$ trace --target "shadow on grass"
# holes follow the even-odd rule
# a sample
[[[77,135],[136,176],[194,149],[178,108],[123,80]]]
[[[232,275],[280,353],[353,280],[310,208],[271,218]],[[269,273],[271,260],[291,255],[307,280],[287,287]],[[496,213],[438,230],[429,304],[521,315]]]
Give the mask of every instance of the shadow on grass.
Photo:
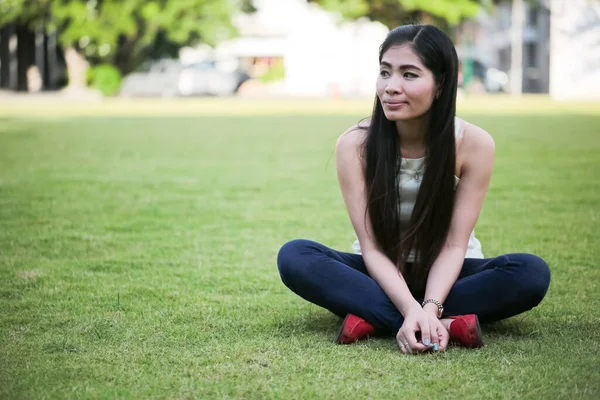
[[[530,318],[526,313],[512,318],[495,322],[482,323],[481,326],[484,336],[493,340],[500,339],[508,339],[515,340],[524,339],[529,340],[540,336],[540,325]]]
[[[325,312],[304,314],[297,316],[282,317],[276,324],[276,336],[287,336],[291,334],[301,334],[305,333],[312,334],[316,334],[326,336],[331,336],[337,333],[341,323],[342,319],[336,315]]]

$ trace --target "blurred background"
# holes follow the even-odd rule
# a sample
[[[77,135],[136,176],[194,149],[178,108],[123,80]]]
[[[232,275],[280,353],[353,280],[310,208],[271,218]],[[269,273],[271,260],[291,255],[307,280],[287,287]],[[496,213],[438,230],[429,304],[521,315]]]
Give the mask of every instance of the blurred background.
[[[460,90],[469,93],[545,93],[556,99],[600,99],[600,1],[591,0],[245,0],[1,0],[0,5],[0,95],[12,96],[16,93],[50,93],[73,97],[102,97],[271,96],[348,97],[371,96],[376,75],[378,47],[391,28],[406,23],[432,23],[445,30],[455,42],[461,63]]]

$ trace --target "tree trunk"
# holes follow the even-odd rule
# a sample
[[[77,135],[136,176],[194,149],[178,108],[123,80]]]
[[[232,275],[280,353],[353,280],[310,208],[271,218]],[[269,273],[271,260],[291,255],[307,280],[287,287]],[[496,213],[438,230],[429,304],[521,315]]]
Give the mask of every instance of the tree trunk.
[[[57,33],[55,30],[50,32],[46,33],[45,38],[45,50],[47,56],[45,62],[46,68],[46,72],[44,76],[44,85],[46,89],[50,90],[54,90],[58,89],[57,74],[58,74],[57,37]]]
[[[89,65],[83,56],[73,47],[69,47],[65,49],[65,59],[67,66],[69,80],[67,88],[79,90],[87,88],[86,79],[86,75]]]
[[[121,37],[118,42],[117,51],[115,57],[115,65],[119,70],[122,76],[124,76],[135,70],[136,66],[137,58],[137,51],[135,50],[138,38],[131,38]]]
[[[68,84],[65,89],[66,95],[78,98],[101,98],[102,96],[98,91],[92,90],[87,87],[87,81],[86,76],[89,65],[83,56],[73,47],[69,47],[65,49],[65,59],[67,67],[68,78]]]
[[[17,26],[16,32],[17,38],[17,49],[16,53],[18,62],[17,71],[17,91],[28,92],[28,71],[30,66],[35,65],[35,59],[34,55],[35,47],[35,34],[25,26]]]
[[[10,49],[10,40],[13,36],[13,25],[6,25],[0,28],[0,88],[10,89],[12,84],[11,67],[15,60],[13,60],[13,55]]]

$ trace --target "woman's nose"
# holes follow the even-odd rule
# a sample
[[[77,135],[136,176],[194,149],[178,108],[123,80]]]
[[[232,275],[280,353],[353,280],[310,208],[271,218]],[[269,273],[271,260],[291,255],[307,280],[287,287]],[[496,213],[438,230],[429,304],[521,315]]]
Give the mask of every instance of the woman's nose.
[[[387,94],[394,94],[401,93],[403,89],[402,88],[401,80],[399,77],[393,76],[388,80],[387,85],[385,90]]]

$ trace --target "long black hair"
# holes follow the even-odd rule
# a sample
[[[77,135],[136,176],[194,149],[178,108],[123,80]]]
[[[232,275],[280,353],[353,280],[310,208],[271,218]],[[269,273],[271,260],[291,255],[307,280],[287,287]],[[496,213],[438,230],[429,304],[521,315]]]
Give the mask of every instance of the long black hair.
[[[365,177],[367,197],[367,206],[375,238],[382,251],[396,264],[414,295],[422,295],[431,266],[441,251],[449,231],[454,203],[454,179],[456,158],[455,139],[455,121],[458,72],[458,58],[453,43],[445,33],[432,25],[404,25],[391,30],[379,49],[379,62],[391,46],[408,44],[420,58],[425,67],[432,71],[438,90],[439,97],[435,98],[429,112],[429,125],[424,139],[426,148],[425,170],[409,224],[401,229],[399,206],[402,194],[399,183],[400,161],[400,141],[395,122],[386,118],[380,100],[376,97],[368,133],[363,146],[363,157],[365,164]],[[410,252],[414,251],[415,259],[411,266],[407,262]]]

